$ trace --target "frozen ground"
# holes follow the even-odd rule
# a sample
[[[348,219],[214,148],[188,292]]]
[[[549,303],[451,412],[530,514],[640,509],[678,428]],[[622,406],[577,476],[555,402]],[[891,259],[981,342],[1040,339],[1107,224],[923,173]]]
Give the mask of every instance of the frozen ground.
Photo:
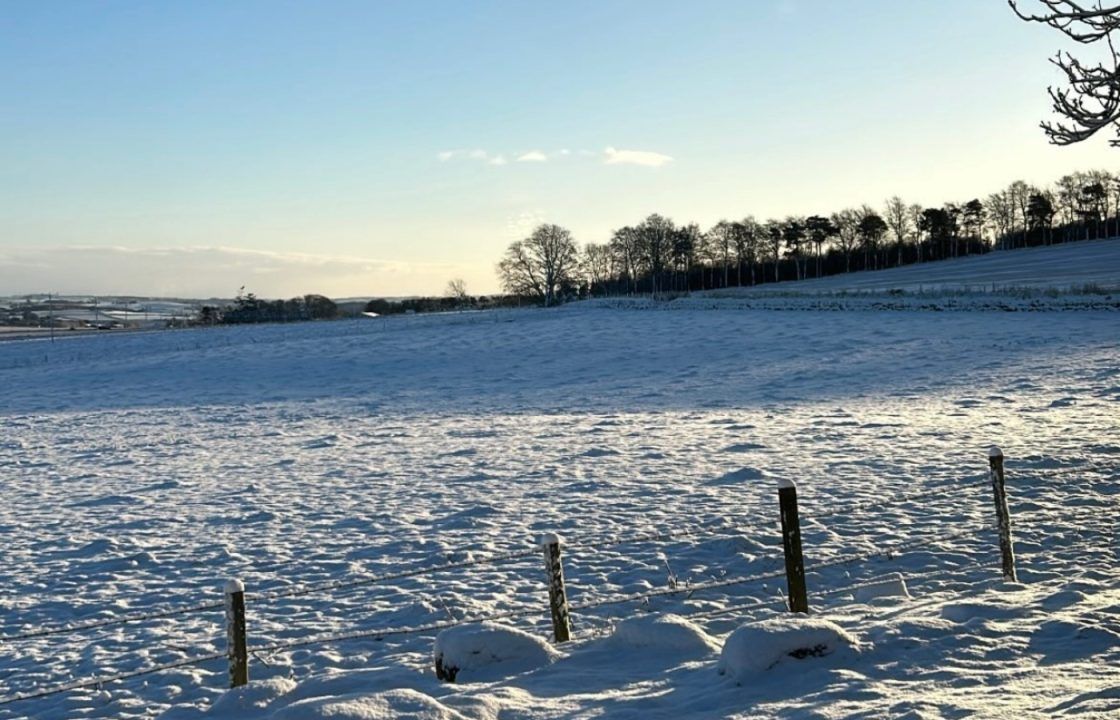
[[[902,290],[910,293],[956,291],[978,292],[1011,291],[1026,289],[1069,289],[1091,286],[1114,290],[1120,287],[1120,238],[995,252],[929,263],[914,264],[887,270],[849,273],[802,281],[760,286],[756,289],[734,289],[715,291],[715,294],[760,293],[782,293],[829,294],[838,292],[865,293],[893,290]]]
[[[788,312],[681,305],[676,313],[582,305],[553,310],[454,315],[5,343],[1,345],[0,544],[0,701],[41,688],[224,651],[221,609],[18,640],[10,636],[155,610],[220,602],[223,580],[238,576],[247,584],[250,646],[281,645],[329,633],[408,627],[524,610],[505,622],[541,638],[548,637],[545,578],[539,555],[269,600],[261,594],[532,549],[542,531],[563,534],[575,640],[544,664],[498,666],[449,686],[436,680],[430,665],[434,633],[346,640],[254,655],[249,690],[227,694],[223,659],[68,693],[0,705],[0,718],[221,717],[447,718],[914,717],[1102,715],[1120,711],[1120,575],[1115,537],[1120,470],[1120,314],[1105,310],[1070,312]],[[856,639],[859,647],[755,670],[749,655],[732,674],[719,675],[720,646],[743,623],[782,618],[776,479],[795,478],[800,489],[812,609]],[[988,445],[1006,451],[1021,583],[1002,582],[986,474]],[[597,600],[758,575],[770,579],[583,609]],[[637,536],[699,527],[695,535],[648,542]],[[692,618],[666,627],[651,618],[669,612]],[[878,590],[844,588],[888,576]],[[900,595],[894,573],[902,573],[910,598]]]

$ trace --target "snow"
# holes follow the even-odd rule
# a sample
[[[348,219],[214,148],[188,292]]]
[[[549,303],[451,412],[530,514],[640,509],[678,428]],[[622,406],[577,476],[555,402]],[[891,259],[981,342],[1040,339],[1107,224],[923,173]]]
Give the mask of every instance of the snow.
[[[896,309],[813,310],[814,299],[770,297],[764,310],[751,298],[581,303],[554,309],[78,337],[0,343],[0,544],[0,718],[90,718],[447,717],[528,719],[583,717],[996,716],[1108,715],[1120,711],[1114,668],[1120,659],[1120,578],[1116,540],[1120,469],[1120,314],[1105,304],[1076,304],[1042,289],[1030,313],[977,309],[1016,298],[942,299],[937,312],[904,303]],[[859,640],[861,651],[787,660],[738,684],[717,672],[718,652],[738,628],[788,622],[775,479],[796,480],[811,620],[828,620]],[[544,643],[552,636],[539,537],[559,533],[574,637],[539,668],[497,663],[445,684],[432,671],[434,628],[507,614],[500,622]],[[244,581],[248,632],[250,655],[250,686],[229,691],[222,591],[228,577]],[[993,443],[1003,448],[1020,583],[1003,581],[987,460]],[[85,689],[4,704],[13,695],[213,655],[216,659]],[[364,636],[284,649],[323,634],[355,633]],[[654,593],[643,600],[596,605],[597,601]],[[84,629],[77,626],[127,618],[132,622]]]
[[[723,646],[717,667],[720,672],[739,682],[749,682],[754,674],[773,669],[781,663],[789,663],[793,660],[807,660],[831,655],[839,650],[860,648],[858,640],[833,622],[824,619],[809,617],[799,614],[790,614],[738,628],[729,635]],[[797,670],[793,669],[792,674],[796,677]]]
[[[662,651],[685,657],[692,655],[706,656],[718,651],[720,644],[697,624],[687,619],[670,613],[665,615],[656,614],[640,615],[622,620],[615,627],[611,636],[614,643],[619,646],[641,649],[643,652]]]
[[[762,285],[757,292],[782,291],[808,293],[907,291],[970,291],[1015,290],[1027,288],[1069,290],[1092,285],[1114,290],[1120,288],[1120,252],[1117,248],[1119,238],[1001,251],[934,262],[919,263],[885,270],[847,273],[806,280]]]
[[[910,594],[906,585],[905,579],[901,573],[895,573],[890,576],[876,581],[870,581],[853,590],[852,596],[857,603],[867,603],[882,598],[911,598]]]
[[[433,661],[449,681],[456,682],[473,681],[484,677],[498,665],[500,672],[508,673],[541,667],[554,661],[560,655],[544,641],[519,629],[487,622],[487,623],[461,625],[444,630],[437,635],[433,650]]]

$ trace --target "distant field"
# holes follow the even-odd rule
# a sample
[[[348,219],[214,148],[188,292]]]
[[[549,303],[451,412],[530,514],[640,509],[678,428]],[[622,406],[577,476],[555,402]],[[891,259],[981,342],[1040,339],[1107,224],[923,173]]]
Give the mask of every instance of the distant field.
[[[1012,288],[1043,288],[1070,289],[1094,285],[1113,289],[1120,288],[1120,238],[1014,250],[912,265],[878,271],[855,272],[801,281],[770,283],[754,288],[732,288],[710,292],[716,296],[781,292],[828,293],[844,291],[941,290],[997,291]]]

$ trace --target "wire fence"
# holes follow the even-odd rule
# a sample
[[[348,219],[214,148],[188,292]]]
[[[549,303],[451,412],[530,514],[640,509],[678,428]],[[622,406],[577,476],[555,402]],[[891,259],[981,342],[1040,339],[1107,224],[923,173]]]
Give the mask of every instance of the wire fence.
[[[348,578],[244,595],[250,605],[316,594],[323,594],[417,577],[433,575],[541,556],[540,547],[470,558],[466,560],[421,566],[356,578]],[[415,625],[352,629],[248,647],[248,653],[256,655],[357,640],[428,634],[463,625],[548,615],[545,607],[532,607]],[[631,594],[593,596],[567,606],[569,611],[577,613],[677,596],[691,599],[695,594],[785,578],[785,570],[774,570],[697,582],[677,582],[670,572],[670,586]],[[730,523],[721,518],[653,532],[578,540],[564,546],[570,551],[596,551],[632,544],[675,542],[688,539],[744,536],[744,530],[773,529],[775,523]],[[805,566],[805,574],[818,575],[825,570],[883,560],[890,561],[922,550],[994,529],[992,522],[968,525],[950,533],[926,533],[866,551],[839,555]],[[55,635],[76,633],[156,619],[201,613],[224,608],[225,602],[207,602],[0,636],[0,642],[13,642]],[[0,706],[106,684],[230,657],[227,651],[196,656],[131,671],[47,687],[0,698]],[[843,516],[852,517],[867,510],[923,501],[960,492],[974,484],[967,483],[853,503],[804,516],[808,523]],[[785,606],[784,597],[703,609],[685,616],[696,618],[711,618]],[[813,595],[822,598],[851,594],[883,580],[868,580],[845,587],[824,590]],[[930,571],[919,577],[931,577],[951,571]],[[780,566],[782,558],[775,558],[774,566]]]

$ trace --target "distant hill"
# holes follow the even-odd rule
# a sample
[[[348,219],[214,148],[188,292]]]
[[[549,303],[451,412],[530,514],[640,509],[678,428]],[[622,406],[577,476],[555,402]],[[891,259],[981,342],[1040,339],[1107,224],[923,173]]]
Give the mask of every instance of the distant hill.
[[[851,291],[868,292],[898,290],[998,290],[1018,287],[1068,290],[1084,286],[1097,286],[1108,289],[1120,289],[1120,238],[1115,239],[1075,242],[1051,246],[991,252],[987,254],[905,266],[878,271],[854,272],[801,281],[791,281],[754,287],[720,289],[696,294],[722,297],[793,292],[811,294]]]

